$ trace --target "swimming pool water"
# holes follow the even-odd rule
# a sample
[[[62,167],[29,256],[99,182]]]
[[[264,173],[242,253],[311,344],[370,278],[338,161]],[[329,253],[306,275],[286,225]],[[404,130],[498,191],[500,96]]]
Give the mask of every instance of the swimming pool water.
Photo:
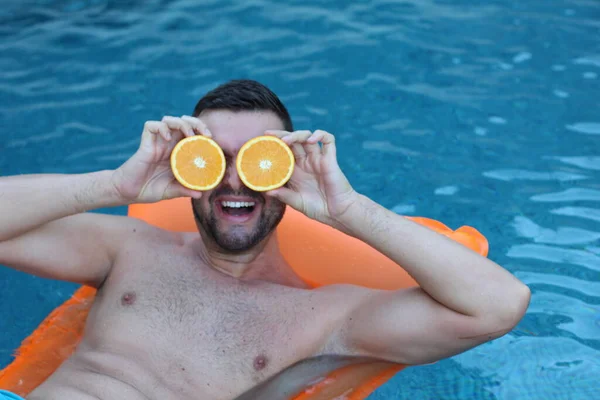
[[[35,173],[77,173],[117,167],[136,150],[144,120],[191,113],[197,99],[213,86],[233,78],[252,78],[263,82],[279,94],[289,108],[297,128],[327,130],[337,135],[339,162],[356,189],[398,213],[433,217],[455,228],[464,223],[477,227],[491,241],[490,257],[528,284],[534,293],[527,315],[514,331],[503,338],[437,364],[406,369],[371,397],[375,399],[491,399],[505,400],[556,399],[586,400],[600,397],[600,3],[596,0],[475,1],[471,0],[270,1],[265,0],[231,1],[3,0],[0,11],[0,175]],[[7,365],[16,346],[56,306],[69,297],[76,285],[40,279],[0,268],[0,366]],[[102,211],[124,214],[124,208]]]

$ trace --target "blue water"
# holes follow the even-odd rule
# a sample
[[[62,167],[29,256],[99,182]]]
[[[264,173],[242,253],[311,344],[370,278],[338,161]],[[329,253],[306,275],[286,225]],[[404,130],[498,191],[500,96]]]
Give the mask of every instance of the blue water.
[[[280,95],[290,110],[297,128],[329,130],[338,136],[339,162],[356,189],[398,213],[433,217],[453,226],[474,225],[489,238],[491,257],[529,285],[534,295],[528,313],[516,329],[505,337],[434,365],[407,369],[375,393],[371,399],[487,399],[510,400],[553,399],[587,400],[600,397],[600,3],[596,0],[513,0],[478,2],[474,0],[272,1],[131,1],[3,0],[0,14],[0,174],[77,173],[116,168],[136,150],[144,120],[191,113],[196,101],[209,89],[232,78],[252,78],[264,82]],[[0,367],[9,363],[13,349],[56,306],[69,297],[76,286],[32,277],[0,268]],[[102,211],[124,214],[124,208]]]

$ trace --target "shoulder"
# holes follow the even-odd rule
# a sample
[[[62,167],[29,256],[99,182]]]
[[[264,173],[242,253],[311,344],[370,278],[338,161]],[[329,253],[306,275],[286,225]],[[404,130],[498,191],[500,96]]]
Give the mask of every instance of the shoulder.
[[[140,219],[132,217],[120,215],[105,214],[89,212],[73,216],[69,218],[85,222],[89,225],[93,225],[99,227],[108,235],[114,235],[115,239],[123,240],[125,238],[134,238],[137,236],[164,238],[169,236],[174,237],[178,236],[178,233],[168,231],[152,225]]]
[[[113,249],[112,264],[107,279],[116,273],[120,276],[133,272],[147,271],[148,267],[155,263],[164,263],[171,259],[173,255],[181,254],[192,241],[193,234],[166,230],[150,224],[140,219],[123,216],[108,216],[102,219],[104,223],[110,223],[114,228],[104,231],[105,240],[109,240]]]
[[[117,255],[121,255],[130,250],[140,251],[140,248],[154,248],[164,246],[172,246],[177,247],[184,246],[189,242],[194,235],[190,233],[179,232],[166,230],[150,224],[140,219],[126,216],[108,216],[104,222],[113,225],[108,234],[113,231],[114,235],[111,239],[116,242],[113,247],[117,250]]]

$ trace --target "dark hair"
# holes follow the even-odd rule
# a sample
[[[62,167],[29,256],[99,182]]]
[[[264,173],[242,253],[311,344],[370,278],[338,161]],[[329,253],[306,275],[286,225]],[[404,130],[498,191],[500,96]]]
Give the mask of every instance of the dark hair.
[[[197,116],[202,112],[206,110],[216,110],[221,109],[233,111],[270,111],[276,114],[282,122],[286,131],[293,131],[293,125],[289,114],[286,108],[275,93],[261,83],[251,80],[232,80],[213,89],[200,99],[195,107],[193,116]]]

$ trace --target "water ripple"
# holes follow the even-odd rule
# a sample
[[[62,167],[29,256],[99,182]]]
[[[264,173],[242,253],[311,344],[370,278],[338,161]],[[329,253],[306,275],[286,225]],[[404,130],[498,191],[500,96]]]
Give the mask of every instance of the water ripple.
[[[532,239],[537,243],[542,243],[563,245],[582,244],[593,242],[600,239],[600,232],[596,232],[580,228],[566,227],[560,227],[556,230],[541,227],[531,220],[525,217],[517,216],[512,223],[519,236]]]
[[[74,121],[59,125],[54,131],[43,134],[38,134],[36,135],[18,139],[10,140],[6,142],[6,148],[23,147],[38,143],[44,143],[50,140],[58,139],[63,137],[67,134],[72,135],[77,135],[81,137],[88,134],[105,134],[109,132],[106,129],[99,127],[89,125],[84,123]]]
[[[591,189],[583,188],[571,188],[564,191],[553,193],[544,194],[532,196],[531,199],[532,201],[543,202],[551,202],[574,201],[600,201],[600,190]]]
[[[589,55],[591,56],[580,57],[574,60],[575,65],[576,64],[585,65],[590,65],[598,67],[600,67],[600,55]]]
[[[104,78],[99,78],[83,83],[66,84],[60,82],[55,78],[39,80],[27,84],[21,85],[4,85],[0,84],[0,91],[11,93],[26,97],[40,96],[40,95],[61,93],[68,94],[74,94],[83,93],[108,86],[111,82],[110,79]]]
[[[130,140],[116,144],[112,144],[104,146],[100,146],[88,148],[78,151],[73,152],[65,158],[66,161],[70,161],[82,159],[94,154],[99,153],[110,153],[105,155],[99,154],[101,155],[95,157],[105,157],[109,156],[113,154],[115,150],[128,149],[132,150],[138,145],[140,140],[138,137],[134,139]],[[134,152],[130,152],[130,157],[132,153]]]
[[[373,126],[373,129],[382,131],[393,130],[400,130],[405,128],[410,124],[410,120],[406,119],[397,119],[395,120],[390,120],[383,123],[379,124]]]
[[[87,98],[75,100],[41,102],[29,104],[23,106],[7,107],[0,107],[0,113],[9,114],[16,114],[22,112],[41,111],[45,110],[60,109],[82,107],[97,104],[104,104],[110,101],[108,97],[100,97],[96,98]]]
[[[600,271],[600,257],[588,251],[569,249],[544,245],[532,244],[524,244],[520,245],[512,245],[507,253],[507,257],[530,259],[555,263],[579,265],[596,271]]]
[[[600,209],[596,209],[587,207],[563,207],[561,208],[554,209],[550,211],[553,214],[560,215],[571,216],[588,219],[600,222]]]
[[[558,288],[576,291],[588,296],[596,298],[600,298],[600,282],[578,279],[562,275],[532,272],[519,272],[515,275],[528,285],[543,284],[553,286]]]
[[[435,189],[434,194],[438,195],[442,195],[449,196],[456,194],[459,190],[460,189],[456,186],[450,185],[452,186],[446,186]]]
[[[549,157],[555,159],[556,159],[566,164],[573,165],[582,168],[592,170],[600,170],[600,156],[581,156],[577,157]]]
[[[374,150],[386,153],[390,153],[401,154],[407,156],[416,156],[420,154],[415,151],[395,145],[387,141],[366,141],[362,143],[362,148],[366,150]]]
[[[544,172],[540,172],[514,169],[499,169],[497,170],[487,171],[483,173],[484,176],[490,178],[505,181],[523,180],[540,181],[570,181],[588,179],[586,175],[577,174],[558,171]]]
[[[581,122],[573,124],[565,126],[567,129],[576,132],[586,134],[600,135],[600,123],[596,122]]]
[[[495,400],[532,399],[593,399],[597,392],[597,377],[595,373],[600,367],[600,352],[567,337],[512,337],[508,335],[497,340],[491,345],[479,347],[470,352],[457,356],[456,359],[461,366],[480,372],[485,377],[491,378],[492,382],[486,386],[486,391],[493,394]]]
[[[529,313],[542,313],[546,315],[561,315],[567,317],[568,321],[556,324],[556,328],[567,331],[581,339],[594,340],[600,340],[600,330],[597,325],[600,323],[600,306],[588,303],[570,296],[554,293],[549,293],[538,290],[530,305]]]

